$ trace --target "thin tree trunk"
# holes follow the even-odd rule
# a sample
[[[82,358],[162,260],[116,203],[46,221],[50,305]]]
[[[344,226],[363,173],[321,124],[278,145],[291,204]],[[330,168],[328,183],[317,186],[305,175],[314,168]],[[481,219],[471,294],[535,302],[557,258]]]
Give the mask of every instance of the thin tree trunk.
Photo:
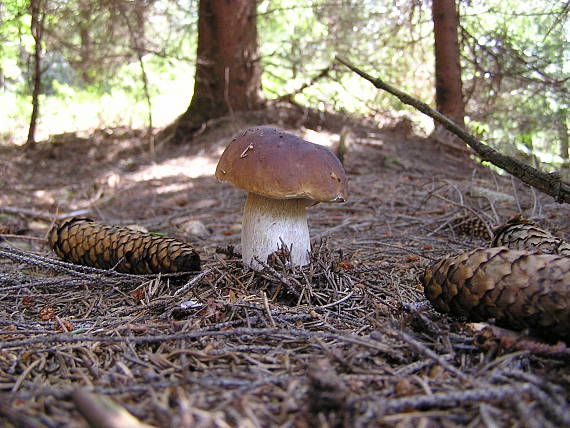
[[[209,120],[230,113],[259,108],[263,102],[261,94],[261,74],[256,23],[256,0],[199,0],[198,44],[194,92],[191,103],[187,110],[177,121],[174,139],[178,143],[190,140],[193,133]]]
[[[92,13],[93,13],[91,4],[83,2],[79,2],[78,5],[81,21],[79,25],[80,47],[79,52],[80,62],[80,66],[79,68],[82,80],[86,83],[92,84],[94,80],[89,73],[89,66],[90,68],[92,49],[93,49],[92,44],[90,28],[90,18]]]
[[[459,18],[455,0],[432,0],[432,16],[434,27],[435,67],[436,101],[437,110],[451,119],[460,126],[464,127],[465,106],[462,91],[462,85],[460,59],[460,51],[458,37]]]
[[[566,160],[570,159],[569,136],[567,121],[568,115],[568,109],[560,108],[557,113],[557,123],[556,125],[560,142],[560,155],[562,159]]]
[[[42,71],[42,48],[41,46],[43,38],[44,22],[45,15],[43,8],[42,0],[30,0],[31,24],[31,31],[34,41],[34,66],[33,79],[32,102],[32,110],[29,127],[29,130],[25,147],[31,147],[35,142],[35,135],[40,106],[39,103],[39,97],[42,91],[41,83]]]
[[[119,6],[120,11],[127,25],[133,48],[135,50],[141,73],[141,78],[143,85],[143,90],[147,107],[147,136],[149,143],[149,149],[151,157],[154,157],[155,153],[155,148],[153,130],[152,100],[151,98],[149,86],[148,76],[146,72],[143,55],[144,55],[145,33],[144,10],[139,4],[135,5],[136,26],[134,29],[128,15],[123,8],[124,7]]]

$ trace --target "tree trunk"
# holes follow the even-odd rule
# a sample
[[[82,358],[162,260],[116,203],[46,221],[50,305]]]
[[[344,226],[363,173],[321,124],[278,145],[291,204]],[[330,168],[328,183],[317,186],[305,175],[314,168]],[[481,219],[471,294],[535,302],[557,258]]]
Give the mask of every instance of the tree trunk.
[[[31,24],[31,31],[34,41],[34,67],[33,78],[32,101],[32,109],[27,140],[24,147],[31,147],[35,142],[35,134],[38,116],[39,116],[39,97],[41,93],[41,84],[42,70],[41,66],[42,54],[42,50],[41,46],[43,38],[44,22],[45,15],[43,8],[42,0],[30,0]]]
[[[460,62],[460,51],[458,37],[459,18],[455,0],[432,0],[432,17],[434,25],[435,67],[436,101],[437,110],[451,119],[459,126],[464,127],[465,108],[462,91],[461,69]]]
[[[560,142],[560,155],[564,161],[568,161],[570,158],[569,139],[569,135],[567,123],[568,113],[568,109],[560,108],[557,113],[557,117],[556,126],[558,135]]]
[[[194,93],[189,107],[185,113],[178,118],[174,140],[178,143],[190,140],[193,133],[201,127],[204,122],[230,113],[258,108],[262,105],[261,86],[261,72],[257,37],[256,18],[256,0],[199,0],[198,42]]]

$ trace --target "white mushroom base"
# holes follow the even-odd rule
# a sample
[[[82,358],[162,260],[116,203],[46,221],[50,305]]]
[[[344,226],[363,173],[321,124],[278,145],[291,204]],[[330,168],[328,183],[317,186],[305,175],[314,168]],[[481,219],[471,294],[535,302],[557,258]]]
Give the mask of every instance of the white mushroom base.
[[[265,262],[270,254],[284,246],[291,250],[291,262],[296,265],[305,265],[309,263],[310,239],[307,221],[306,207],[310,205],[311,201],[304,199],[271,199],[252,193],[248,193],[243,215],[241,239],[243,263],[255,269],[259,269],[263,267],[256,259]]]

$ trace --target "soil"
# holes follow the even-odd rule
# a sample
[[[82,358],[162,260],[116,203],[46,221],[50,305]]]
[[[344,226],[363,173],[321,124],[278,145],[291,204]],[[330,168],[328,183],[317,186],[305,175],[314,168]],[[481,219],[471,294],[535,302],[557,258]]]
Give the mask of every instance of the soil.
[[[447,147],[413,134],[408,127],[379,128],[375,124],[331,115],[268,114],[242,115],[211,122],[191,143],[180,146],[159,143],[154,149],[141,131],[119,128],[56,136],[28,151],[16,146],[0,146],[0,421],[2,426],[127,426],[112,418],[129,417],[134,425],[222,427],[311,426],[570,426],[568,350],[565,345],[493,327],[491,319],[482,324],[436,312],[423,295],[421,276],[427,266],[444,256],[490,244],[478,234],[452,228],[456,218],[478,218],[489,231],[519,212],[559,237],[570,240],[570,209],[508,177],[503,176]],[[349,177],[350,200],[342,204],[319,204],[308,209],[313,246],[312,263],[304,268],[289,266],[284,253],[276,254],[261,273],[244,269],[239,258],[241,213],[246,193],[216,181],[212,174],[223,148],[240,129],[268,123],[313,141],[337,142],[342,126],[350,127],[351,139],[344,165]],[[175,275],[136,276],[83,268],[58,261],[44,237],[56,220],[75,213],[106,224],[124,225],[185,240],[196,248],[202,258],[202,271],[181,278]]]

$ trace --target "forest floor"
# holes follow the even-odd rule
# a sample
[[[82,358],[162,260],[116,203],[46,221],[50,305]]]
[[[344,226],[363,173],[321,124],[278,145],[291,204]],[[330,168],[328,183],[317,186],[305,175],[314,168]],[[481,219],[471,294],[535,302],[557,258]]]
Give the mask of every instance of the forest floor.
[[[345,162],[351,198],[344,204],[319,204],[309,209],[309,225],[313,242],[312,264],[302,268],[289,266],[280,259],[259,273],[244,269],[238,257],[241,215],[246,192],[216,181],[212,174],[222,150],[238,130],[267,122],[312,141],[338,141],[341,122],[333,120],[288,123],[256,116],[218,120],[188,146],[158,146],[153,156],[141,132],[124,129],[100,130],[84,136],[73,134],[57,136],[28,152],[14,146],[0,146],[0,426],[24,427],[99,426],[127,426],[128,413],[145,424],[162,427],[365,426],[432,427],[444,426],[499,427],[503,426],[546,427],[570,426],[570,353],[562,345],[548,346],[531,339],[501,338],[497,330],[435,312],[424,296],[420,279],[425,268],[439,258],[489,244],[486,239],[460,234],[452,226],[454,219],[477,216],[491,229],[520,212],[556,235],[569,239],[570,208],[472,161],[457,158],[451,150],[398,128],[383,129],[346,119],[354,137]],[[106,224],[131,225],[188,241],[199,251],[203,269],[186,282],[173,277],[123,275],[108,271],[92,271],[59,262],[44,237],[57,216],[75,212]]]

